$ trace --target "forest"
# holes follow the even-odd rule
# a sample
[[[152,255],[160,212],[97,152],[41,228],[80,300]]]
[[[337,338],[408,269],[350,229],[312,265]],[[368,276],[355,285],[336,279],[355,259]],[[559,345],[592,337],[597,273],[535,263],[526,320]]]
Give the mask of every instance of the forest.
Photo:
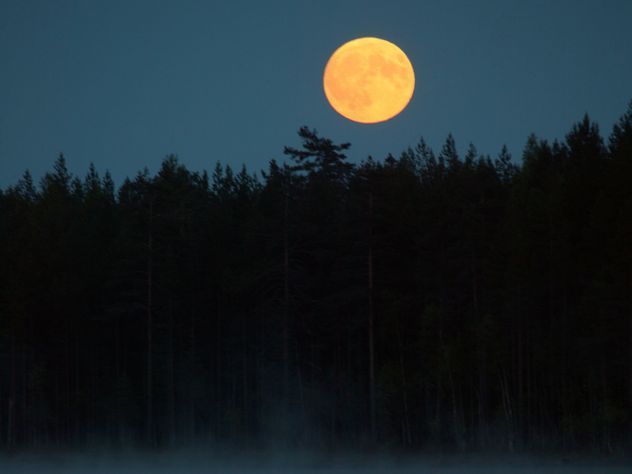
[[[307,127],[299,128],[298,147],[285,147],[264,171],[255,173],[210,159],[210,172],[189,170],[170,154],[153,176],[146,169],[116,186],[110,175],[91,166],[86,176],[73,175],[61,154],[37,184],[27,170],[16,184],[0,191],[0,451],[95,446],[159,449],[196,444],[244,448],[391,449],[409,452],[499,450],[508,452],[589,451],[601,453],[623,452],[632,448],[632,102],[606,138],[588,116],[571,126],[563,141],[548,142],[531,134],[518,161],[504,147],[496,157],[479,154],[472,144],[460,155],[451,134],[437,151],[423,141],[399,154],[351,163],[346,159],[350,143],[335,143]]]

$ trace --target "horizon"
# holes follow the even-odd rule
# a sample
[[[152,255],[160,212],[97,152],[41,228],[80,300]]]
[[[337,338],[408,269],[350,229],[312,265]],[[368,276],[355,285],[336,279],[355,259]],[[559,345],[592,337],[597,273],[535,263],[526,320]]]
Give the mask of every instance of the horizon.
[[[245,163],[235,163],[216,161],[201,169],[189,169],[177,153],[164,155],[154,171],[145,166],[128,175],[124,176],[117,182],[108,169],[100,169],[95,162],[89,162],[87,171],[82,175],[73,170],[72,166],[64,153],[60,152],[51,162],[49,167],[39,178],[33,175],[29,169],[25,170],[14,183],[8,183],[4,188],[0,186],[0,191],[9,189],[16,186],[28,172],[36,188],[41,186],[46,174],[50,172],[59,158],[63,158],[66,167],[71,176],[82,180],[86,178],[90,172],[90,166],[93,166],[98,175],[103,179],[107,174],[112,180],[117,192],[125,181],[131,181],[139,175],[147,173],[151,176],[155,176],[160,170],[163,163],[169,159],[174,158],[191,173],[206,174],[210,177],[215,168],[219,165],[224,169],[230,168],[236,175],[244,169],[249,175],[261,183],[273,160],[282,165],[288,161],[281,153],[279,158],[273,158],[267,163],[265,168],[255,170],[249,169]],[[628,103],[628,107],[613,124],[611,133],[605,134],[599,123],[593,121],[587,113],[580,119],[574,122],[562,139],[558,137],[551,140],[532,134],[525,139],[525,144],[519,158],[510,153],[511,161],[517,166],[522,166],[524,162],[524,152],[528,150],[529,140],[534,137],[539,142],[551,145],[558,144],[562,146],[567,146],[566,140],[568,135],[572,133],[573,128],[587,119],[593,124],[597,126],[604,145],[607,149],[616,126],[632,108],[632,98]],[[369,155],[361,160],[354,162],[350,160],[352,166],[360,167],[370,158],[377,163],[382,163],[390,155],[398,158],[409,151],[414,149],[422,141],[428,145],[422,136],[421,141],[396,154],[388,154],[382,157],[377,157]],[[469,146],[473,145],[477,152],[476,143],[470,143],[467,147],[463,146],[459,147],[455,137],[456,150],[461,160],[465,155]],[[501,155],[502,149],[495,155],[478,153],[478,157],[491,159],[493,161]],[[436,155],[440,154],[440,149],[453,134],[449,133],[445,140],[438,149],[428,146],[428,149]],[[349,149],[344,153],[349,159]],[[354,144],[349,142],[351,151]]]

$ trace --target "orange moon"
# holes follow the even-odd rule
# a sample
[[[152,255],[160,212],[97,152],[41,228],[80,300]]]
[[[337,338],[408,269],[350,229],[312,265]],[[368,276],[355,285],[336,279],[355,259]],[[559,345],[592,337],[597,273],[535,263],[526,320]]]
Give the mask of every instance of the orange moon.
[[[403,51],[393,43],[382,39],[371,37],[364,37],[349,41],[338,48],[329,59],[325,68],[323,80],[324,92],[331,106],[340,114],[353,121],[361,123],[376,123],[388,120],[399,114],[407,105],[411,99],[415,88],[415,75],[411,62]]]

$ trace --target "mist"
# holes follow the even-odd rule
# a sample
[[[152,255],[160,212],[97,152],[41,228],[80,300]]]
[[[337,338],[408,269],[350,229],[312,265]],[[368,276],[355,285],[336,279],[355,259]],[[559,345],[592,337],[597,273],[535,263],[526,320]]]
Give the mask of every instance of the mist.
[[[370,454],[333,455],[323,453],[283,452],[238,452],[206,451],[186,449],[158,453],[86,452],[79,454],[65,453],[34,453],[0,457],[0,472],[10,474],[62,473],[67,474],[94,473],[98,474],[165,473],[200,474],[204,473],[241,474],[359,474],[432,474],[436,473],[453,474],[481,473],[492,474],[566,474],[629,473],[632,465],[622,457],[605,461],[595,457],[570,458],[558,455],[552,456],[499,455],[495,456],[438,454],[425,456],[405,456]]]

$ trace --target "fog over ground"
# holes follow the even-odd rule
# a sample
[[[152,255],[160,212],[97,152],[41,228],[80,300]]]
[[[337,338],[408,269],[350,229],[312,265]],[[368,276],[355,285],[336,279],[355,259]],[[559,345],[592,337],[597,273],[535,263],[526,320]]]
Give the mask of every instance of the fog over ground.
[[[395,456],[350,456],[331,458],[318,455],[288,454],[226,454],[191,452],[136,454],[87,453],[74,455],[48,454],[23,454],[0,457],[0,472],[4,474],[18,474],[60,473],[71,474],[88,473],[111,474],[144,473],[175,473],[190,474],[215,473],[238,474],[354,474],[366,473],[373,474],[432,474],[436,473],[457,474],[478,473],[501,474],[529,474],[533,473],[556,474],[627,474],[631,472],[631,464],[622,460],[587,458],[583,460],[554,456],[543,458],[523,456],[456,457],[447,455],[429,456],[417,458],[399,458]]]

